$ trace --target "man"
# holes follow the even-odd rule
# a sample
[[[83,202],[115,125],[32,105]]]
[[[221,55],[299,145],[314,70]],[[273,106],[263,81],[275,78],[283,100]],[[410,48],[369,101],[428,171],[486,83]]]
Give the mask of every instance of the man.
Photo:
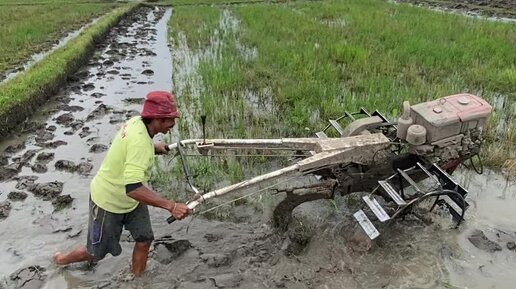
[[[84,261],[98,261],[104,258],[107,253],[117,256],[121,253],[120,238],[123,227],[129,230],[135,241],[132,258],[132,273],[137,277],[141,276],[145,270],[146,264],[151,243],[154,238],[147,205],[166,209],[177,221],[184,218],[191,212],[184,203],[176,203],[161,197],[146,186],[149,176],[149,171],[154,161],[155,154],[166,154],[169,150],[165,144],[159,143],[154,144],[152,138],[159,133],[166,133],[175,125],[175,119],[179,117],[174,97],[171,93],[163,91],[153,91],[148,93],[140,116],[134,117],[127,121],[116,135],[99,170],[91,183],[90,206],[87,245],[83,245],[66,254],[59,252],[55,253],[53,259],[56,264],[63,265]]]

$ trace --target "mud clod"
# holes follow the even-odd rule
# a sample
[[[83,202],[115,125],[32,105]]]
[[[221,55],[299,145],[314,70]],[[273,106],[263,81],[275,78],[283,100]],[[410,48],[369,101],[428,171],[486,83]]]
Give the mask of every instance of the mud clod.
[[[69,195],[59,195],[61,196],[57,196],[52,202],[55,211],[59,211],[65,208],[70,207],[74,199]]]
[[[91,90],[95,89],[95,85],[91,83],[89,83],[82,86],[83,91],[91,91]]]
[[[105,94],[98,92],[94,92],[96,93],[93,93],[89,96],[96,98],[100,98],[104,96],[105,96]]]
[[[61,182],[56,181],[52,182],[36,184],[32,187],[28,189],[37,197],[41,197],[45,200],[50,200],[60,195],[63,189],[63,183]]]
[[[83,138],[91,134],[91,131],[89,127],[83,127],[81,132],[79,134],[80,138]]]
[[[45,129],[40,129],[42,130],[38,130],[36,133],[35,141],[38,143],[42,143],[50,140],[54,138],[54,133],[53,135],[52,131]]]
[[[16,167],[12,166],[4,166],[0,167],[0,182],[4,182],[11,179],[12,178],[17,175],[19,171]]]
[[[496,251],[500,251],[503,249],[502,248],[499,244],[492,241],[488,239],[485,235],[483,231],[479,230],[475,230],[468,238],[469,241],[476,247],[482,250],[492,253]]]
[[[64,104],[59,107],[59,108],[64,111],[76,112],[83,111],[84,109],[83,107],[79,106],[72,106],[65,104]]]
[[[168,264],[181,255],[186,251],[192,247],[191,243],[187,240],[174,240],[169,236],[165,236],[158,239],[154,241],[154,259],[159,262],[163,264]]]
[[[144,100],[144,98],[127,98],[123,100],[125,101],[124,102],[128,104],[143,104]]]
[[[54,159],[54,153],[52,152],[41,152],[36,158],[36,159],[38,162],[46,164],[47,163]]]
[[[11,209],[11,203],[8,201],[2,201],[4,202],[0,202],[0,219],[3,219],[8,217]]]
[[[87,175],[92,171],[93,167],[93,166],[91,163],[87,162],[80,162],[76,167],[76,171],[81,175]]]
[[[21,201],[25,200],[28,196],[28,194],[24,192],[20,191],[13,191],[8,194],[8,199],[12,201]]]
[[[19,177],[16,177],[15,180],[17,181],[17,185],[14,187],[19,190],[24,190],[26,189],[30,191],[30,188],[34,187],[35,184],[33,183],[39,178],[36,176],[23,176]]]
[[[10,280],[15,282],[15,289],[34,289],[41,288],[44,284],[46,277],[45,273],[46,269],[40,266],[36,265],[20,269],[9,276]]]
[[[28,164],[32,158],[36,155],[37,150],[28,150],[20,157],[12,158],[13,162],[10,166],[15,169],[19,171],[20,171],[22,167],[28,165]]]
[[[36,163],[31,166],[31,170],[36,173],[44,173],[48,171],[48,169],[46,165],[43,163],[40,162]]]
[[[112,111],[112,108],[104,104],[100,104],[97,108],[88,115],[86,119],[87,121],[91,121],[91,120],[103,117],[105,115],[111,111]]]
[[[101,153],[107,151],[108,147],[107,145],[101,144],[95,144],[93,145],[92,145],[89,151],[91,153]]]
[[[43,147],[46,148],[50,148],[54,149],[58,147],[63,145],[67,145],[68,143],[66,141],[58,140],[53,142],[49,142],[38,144],[38,145]]]
[[[63,170],[71,172],[75,172],[76,168],[76,164],[74,162],[67,160],[58,160],[55,164],[55,168],[58,170]]]
[[[55,119],[56,123],[63,125],[69,126],[68,125],[75,120],[72,113],[66,113],[59,116]]]
[[[4,153],[11,154],[17,153],[18,152],[24,149],[25,149],[25,143],[18,143],[20,144],[11,145],[7,147],[4,151]]]

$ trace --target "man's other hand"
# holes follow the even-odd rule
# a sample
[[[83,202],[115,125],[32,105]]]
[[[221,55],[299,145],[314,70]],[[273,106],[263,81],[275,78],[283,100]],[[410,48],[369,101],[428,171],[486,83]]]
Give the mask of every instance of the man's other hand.
[[[154,145],[155,153],[158,154],[167,154],[169,150],[168,149],[168,145],[163,143],[155,143]]]

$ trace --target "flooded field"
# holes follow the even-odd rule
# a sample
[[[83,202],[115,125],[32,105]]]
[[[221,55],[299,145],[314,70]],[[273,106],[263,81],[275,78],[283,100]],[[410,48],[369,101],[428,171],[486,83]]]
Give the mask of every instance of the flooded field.
[[[177,100],[185,114],[183,132],[191,127],[190,136],[199,136],[200,130],[195,119],[201,110],[200,100],[205,93],[203,79],[198,72],[200,59],[212,59],[222,51],[216,37],[206,53],[189,50],[184,38],[179,40],[179,49],[168,42],[167,21],[175,15],[173,9],[144,7],[137,10],[113,29],[105,41],[100,44],[88,65],[69,78],[69,83],[14,135],[0,143],[0,256],[0,288],[157,288],[297,288],[512,288],[516,280],[516,186],[507,180],[502,173],[488,170],[482,176],[465,169],[454,173],[455,179],[469,190],[468,201],[471,205],[466,215],[466,222],[456,230],[446,214],[433,213],[425,220],[408,217],[382,229],[382,235],[368,248],[352,239],[356,225],[352,215],[358,205],[351,197],[306,203],[296,208],[289,231],[281,233],[270,227],[270,208],[252,212],[251,222],[235,222],[205,219],[202,214],[170,225],[165,222],[166,215],[161,210],[150,209],[156,240],[153,245],[146,275],[138,280],[124,281],[129,269],[133,241],[126,231],[122,237],[122,255],[117,257],[108,257],[95,266],[83,264],[60,267],[50,263],[54,251],[68,249],[85,242],[89,183],[98,168],[115,132],[124,121],[139,112],[145,94],[151,90],[167,90],[171,87],[180,95],[190,94],[191,100]],[[252,90],[243,98],[245,107],[272,114],[277,110],[270,98],[271,90],[264,86],[257,97]],[[231,38],[238,31],[238,21],[226,10],[220,19],[219,25]],[[240,54],[251,60],[260,55],[252,48],[241,44]],[[230,99],[221,104],[213,103],[227,109],[234,109]],[[170,183],[167,189],[172,191],[183,184]],[[286,128],[277,127],[276,133]],[[175,130],[172,142],[178,135]]]

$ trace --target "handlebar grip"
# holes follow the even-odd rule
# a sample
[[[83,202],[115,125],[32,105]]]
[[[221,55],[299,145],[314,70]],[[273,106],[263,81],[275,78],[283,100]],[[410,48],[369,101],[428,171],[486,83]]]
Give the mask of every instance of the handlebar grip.
[[[175,217],[173,216],[171,216],[167,218],[167,223],[170,224],[174,222],[175,221],[176,221]]]

